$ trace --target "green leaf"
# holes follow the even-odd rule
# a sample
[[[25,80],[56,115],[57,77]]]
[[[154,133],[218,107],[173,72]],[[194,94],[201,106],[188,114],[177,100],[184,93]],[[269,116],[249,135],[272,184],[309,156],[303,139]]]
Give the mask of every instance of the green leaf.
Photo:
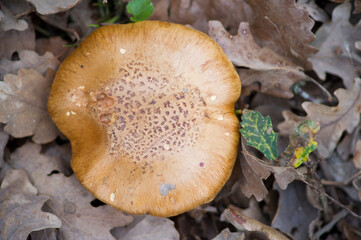
[[[313,140],[315,139],[320,129],[319,123],[310,120],[306,120],[297,126],[291,133],[289,137],[290,142],[285,151],[281,155],[279,160],[282,165],[291,166],[295,168],[299,167],[302,163],[308,161],[308,155],[317,148],[317,142]]]
[[[127,11],[132,15],[134,15],[129,19],[133,22],[136,22],[143,21],[147,19],[152,15],[154,11],[154,7],[151,1],[147,0],[131,0],[126,7]]]
[[[243,112],[241,125],[243,129],[240,129],[241,134],[247,141],[247,145],[254,147],[263,153],[267,158],[271,160],[275,160],[278,156],[277,143],[277,134],[273,131],[272,126],[271,120],[269,116],[264,117],[258,112],[245,109]]]

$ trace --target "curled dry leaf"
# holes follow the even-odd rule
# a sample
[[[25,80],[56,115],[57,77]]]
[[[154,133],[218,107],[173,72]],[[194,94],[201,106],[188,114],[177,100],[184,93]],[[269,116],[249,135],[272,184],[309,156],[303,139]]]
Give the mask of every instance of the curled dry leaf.
[[[8,133],[17,138],[19,138],[34,135],[33,138],[34,142],[39,143],[45,143],[53,141],[58,134],[58,130],[53,123],[47,111],[47,100],[54,75],[54,71],[50,69],[46,72],[46,76],[44,77],[34,69],[20,69],[17,75],[11,74],[5,75],[4,82],[0,82],[0,122],[6,123],[4,130]]]
[[[300,240],[309,239],[308,233],[309,225],[313,220],[317,218],[317,209],[313,208],[311,204],[308,201],[306,193],[306,185],[298,181],[294,181],[294,182],[288,185],[287,191],[281,191],[278,186],[273,187],[279,192],[280,196],[277,213],[275,217],[272,222],[272,227],[279,229],[283,232],[289,234],[296,240]]]
[[[315,1],[311,0],[298,0],[297,3],[298,4],[301,6],[305,7],[309,13],[310,16],[316,21],[324,23],[325,22],[329,21],[329,18],[326,12],[315,3]]]
[[[264,233],[269,240],[289,240],[289,238],[288,238],[278,231],[258,221],[248,217],[240,213],[238,208],[237,208],[233,206],[228,207],[223,213],[221,218],[222,218],[229,222],[235,227],[239,230],[244,231],[260,231]]]
[[[52,199],[46,203],[50,211],[53,212],[62,220],[62,226],[59,230],[61,235],[64,239],[93,240],[106,239],[114,239],[110,232],[111,228],[127,225],[133,220],[133,216],[125,215],[121,212],[114,209],[109,206],[105,205],[97,207],[92,207],[90,203],[94,198],[77,180],[73,174],[71,177],[65,177],[62,173],[49,175],[54,169],[59,169],[59,163],[54,166],[54,158],[40,153],[40,146],[32,143],[28,143],[19,148],[10,156],[11,160],[11,164],[17,168],[22,168],[27,170],[32,181],[38,189],[40,194],[48,196]]]
[[[0,59],[0,80],[2,80],[5,75],[11,73],[15,74],[22,68],[31,68],[35,70],[45,76],[46,72],[49,68],[53,70],[56,70],[60,62],[55,58],[53,54],[49,52],[45,52],[43,56],[38,55],[36,52],[29,50],[23,50],[18,52],[19,58],[21,60],[15,61],[11,61],[6,58]]]
[[[343,79],[344,84],[346,88],[351,89],[353,84],[353,80],[361,74],[361,57],[358,53],[355,47],[355,42],[361,38],[360,34],[361,30],[361,21],[355,27],[348,21],[351,13],[351,3],[347,2],[338,6],[333,10],[331,22],[323,24],[319,30],[316,33],[317,40],[312,44],[320,50],[317,54],[310,58],[313,65],[314,70],[320,78],[324,80],[326,77],[326,73],[330,73],[338,76]]]
[[[60,219],[51,213],[40,211],[44,203],[50,198],[45,196],[37,196],[37,189],[31,184],[25,171],[20,169],[16,170],[11,170],[7,171],[0,188],[0,239],[14,240],[21,239],[27,239],[28,235],[33,231],[36,231],[47,228],[58,228],[62,225]]]
[[[307,59],[317,51],[309,45],[314,39],[311,30],[314,24],[313,20],[309,18],[309,14],[307,10],[297,5],[294,0],[271,0],[267,1],[259,0],[236,0],[232,1],[218,0],[196,0],[192,1],[186,0],[158,0],[153,2],[155,6],[155,10],[152,19],[159,19],[179,23],[192,25],[195,28],[205,32],[207,29],[207,20],[218,20],[233,34],[237,32],[238,26],[240,22],[248,22],[254,38],[258,45],[263,47],[267,46],[279,55],[288,59],[294,64],[300,66],[305,69],[310,69],[311,65]]]
[[[335,148],[344,130],[351,134],[360,121],[361,105],[361,91],[360,87],[361,83],[361,79],[356,79],[354,85],[351,90],[341,89],[336,90],[334,94],[339,99],[339,104],[335,107],[330,107],[320,104],[309,102],[305,102],[301,105],[306,110],[307,116],[303,117],[298,116],[290,111],[284,111],[283,114],[285,121],[279,124],[278,127],[281,135],[287,135],[301,122],[308,119],[318,122],[320,125],[320,130],[317,139],[318,145],[317,150],[321,156],[326,158],[330,156]]]
[[[175,240],[179,239],[179,234],[175,228],[173,223],[170,219],[157,217],[152,216],[148,215],[128,232],[124,238],[128,240],[151,240],[155,239],[160,240]]]
[[[44,15],[54,14],[56,13],[65,11],[75,6],[80,0],[65,0],[61,1],[55,0],[25,0],[28,2],[32,4],[36,9],[37,13]]]
[[[15,30],[4,31],[0,30],[0,58],[7,57],[5,58],[11,59],[12,56],[14,52],[18,52],[22,50],[35,50],[35,33],[33,25],[29,23],[29,25],[27,29],[23,31],[19,31]]]

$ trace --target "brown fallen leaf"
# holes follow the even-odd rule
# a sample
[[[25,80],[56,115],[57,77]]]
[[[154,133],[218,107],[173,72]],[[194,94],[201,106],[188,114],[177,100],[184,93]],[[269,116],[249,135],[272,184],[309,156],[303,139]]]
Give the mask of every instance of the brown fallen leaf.
[[[60,63],[54,56],[51,52],[46,52],[41,56],[35,52],[30,50],[23,50],[18,52],[19,58],[20,60],[15,61],[11,61],[5,58],[0,59],[0,80],[3,80],[4,75],[11,73],[15,74],[22,68],[31,68],[35,70],[45,76],[46,72],[49,68],[55,71]]]
[[[306,193],[306,186],[302,182],[295,181],[289,185],[286,191],[281,191],[279,187],[276,184],[274,187],[279,193],[280,197],[279,199],[278,210],[272,222],[272,227],[276,228],[280,230],[285,233],[287,233],[291,236],[296,240],[300,240],[309,239],[308,231],[309,229],[309,224],[318,217],[317,211],[308,201]]]
[[[239,209],[233,206],[228,207],[223,213],[220,220],[224,219],[229,222],[235,227],[239,230],[244,231],[260,231],[264,233],[269,240],[290,240],[287,237],[275,229],[264,224],[258,221],[241,214],[239,211]]]
[[[319,49],[319,52],[310,59],[313,65],[313,69],[321,79],[325,80],[327,72],[338,76],[343,79],[342,80],[347,89],[351,89],[353,84],[353,80],[361,74],[361,56],[358,54],[354,43],[361,38],[360,31],[361,33],[361,21],[355,26],[351,25],[349,19],[351,12],[351,3],[347,2],[338,6],[333,10],[331,22],[323,24],[316,33],[316,41],[312,44]]]
[[[94,29],[95,28],[88,25],[93,24],[96,22],[98,11],[98,9],[93,7],[93,2],[90,0],[83,0],[73,8],[69,10],[70,16],[73,20],[73,22],[69,23],[68,28],[73,29],[77,32],[79,36],[83,39],[89,35]]]
[[[253,38],[248,23],[242,22],[240,23],[237,35],[230,35],[219,21],[209,21],[209,34],[222,48],[232,63],[239,67],[246,67],[251,69],[238,69],[237,71],[242,81],[243,88],[246,88],[257,82],[261,85],[260,91],[271,95],[286,98],[294,97],[290,87],[300,81],[304,81],[310,79],[301,71],[301,68],[295,65],[286,58],[279,55],[267,47],[259,47]]]
[[[281,135],[287,135],[301,122],[308,119],[318,122],[320,125],[320,129],[317,140],[318,144],[317,150],[320,155],[325,158],[330,157],[344,131],[351,133],[360,122],[361,104],[361,79],[356,79],[354,85],[351,90],[341,89],[336,90],[334,94],[339,99],[339,104],[335,107],[329,107],[325,105],[309,102],[305,102],[301,105],[306,110],[307,116],[303,117],[298,116],[290,111],[284,111],[283,114],[285,121],[279,124],[278,127]]]
[[[238,232],[229,232],[231,231],[227,228],[221,231],[223,232],[220,233],[214,238],[211,240],[244,240],[245,236],[244,233]]]
[[[260,162],[262,161],[254,156],[248,151],[248,147],[246,146],[244,138],[242,136],[241,140],[242,144],[242,153],[244,154],[239,154],[239,160],[241,164],[241,168],[242,172],[240,176],[240,186],[241,190],[245,196],[249,198],[253,195],[258,202],[262,200],[267,196],[268,191],[264,185],[262,180],[268,178],[271,174],[271,172],[263,167]]]
[[[269,70],[258,70],[238,68],[237,71],[238,74],[242,80],[242,94],[250,88],[256,83],[260,83],[259,91],[270,95],[282,98],[292,98],[294,95],[291,88],[295,83],[302,81],[306,81],[310,79],[309,77],[305,75],[302,71],[291,71],[279,69]]]
[[[47,228],[58,228],[61,226],[61,222],[59,218],[52,214],[47,212],[43,212],[41,209],[44,204],[50,197],[44,196],[37,196],[37,190],[29,181],[26,171],[19,169],[15,170],[11,169],[6,172],[5,177],[2,182],[0,189],[0,239],[14,240],[23,239],[27,239],[28,235],[33,231],[36,231]]]
[[[55,169],[59,169],[59,163],[55,165],[54,158],[40,153],[40,146],[32,143],[28,143],[17,149],[10,157],[10,162],[14,167],[26,169],[32,181],[42,195],[48,196],[52,199],[46,203],[47,209],[57,215],[62,221],[62,226],[59,230],[63,239],[91,240],[108,239],[114,239],[110,232],[111,228],[127,225],[134,219],[129,215],[125,215],[121,212],[109,206],[105,205],[94,207],[90,203],[95,199],[77,180],[74,175],[66,177],[61,173],[48,175]]]
[[[291,167],[274,166],[263,161],[259,159],[249,152],[249,148],[246,144],[244,139],[242,136],[241,140],[242,146],[242,153],[240,157],[242,173],[240,177],[240,184],[241,190],[245,196],[249,198],[253,195],[257,201],[263,200],[266,196],[268,192],[262,181],[263,179],[267,179],[273,172],[276,181],[282,190],[286,189],[288,184],[294,180],[298,178],[303,176],[302,170],[297,170]]]
[[[0,122],[6,123],[4,130],[8,133],[17,138],[19,138],[33,135],[33,141],[37,143],[45,143],[53,141],[58,136],[58,131],[51,119],[47,111],[47,101],[52,81],[55,73],[53,70],[49,69],[44,77],[34,69],[20,69],[17,75],[11,74],[5,75],[4,82],[0,82]]]
[[[259,0],[235,0],[231,1],[227,0],[196,0],[192,1],[188,0],[158,0],[152,1],[155,6],[155,12],[152,18],[165,20],[173,22],[192,25],[195,28],[205,32],[207,29],[207,22],[210,20],[219,20],[231,34],[236,33],[240,22],[248,22],[253,36],[257,44],[262,47],[267,47],[271,49],[279,55],[286,58],[294,64],[308,70],[312,66],[307,59],[317,51],[314,48],[308,45],[315,39],[311,31],[314,23],[313,20],[309,18],[307,10],[297,5],[294,0],[271,0],[267,1]]]
[[[222,48],[233,64],[239,67],[246,67],[257,70],[278,70],[299,71],[298,67],[294,65],[285,58],[278,55],[269,48],[267,47],[259,47],[254,40],[248,23],[244,22],[241,22],[238,29],[237,35],[231,35],[226,31],[221,22],[217,21],[208,21],[208,33]]]
[[[173,223],[170,219],[151,216],[148,215],[135,226],[131,229],[129,231],[123,238],[129,240],[151,240],[155,239],[160,240],[179,240],[179,234],[175,228]]]
[[[26,30],[22,31],[13,30],[5,31],[0,30],[0,59],[4,57],[10,59],[11,59],[13,53],[18,51],[25,50],[35,50],[35,33],[34,28],[32,24],[28,23],[29,26]]]

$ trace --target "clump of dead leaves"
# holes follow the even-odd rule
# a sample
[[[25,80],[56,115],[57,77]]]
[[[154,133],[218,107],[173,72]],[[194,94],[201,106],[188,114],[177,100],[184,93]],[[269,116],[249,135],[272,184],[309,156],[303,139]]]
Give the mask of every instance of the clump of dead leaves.
[[[242,94],[237,107],[253,109],[271,117],[275,129],[279,134],[279,150],[284,150],[288,143],[288,136],[295,126],[306,119],[317,121],[321,127],[317,140],[318,148],[307,164],[296,169],[268,162],[252,149],[242,143],[231,179],[213,202],[171,219],[125,215],[99,202],[79,184],[70,169],[71,150],[69,144],[52,122],[47,112],[47,98],[55,72],[60,63],[74,48],[63,46],[86,37],[93,30],[89,25],[97,22],[98,9],[91,0],[68,0],[64,1],[26,0],[19,1],[3,0],[0,5],[0,123],[0,239],[50,239],[180,239],[314,239],[361,239],[361,207],[361,138],[360,134],[361,92],[360,80],[361,62],[361,27],[360,23],[361,1],[346,1],[286,0],[253,1],[243,0],[154,0],[155,12],[151,18],[185,24],[209,34],[223,49],[234,65],[242,81]]]

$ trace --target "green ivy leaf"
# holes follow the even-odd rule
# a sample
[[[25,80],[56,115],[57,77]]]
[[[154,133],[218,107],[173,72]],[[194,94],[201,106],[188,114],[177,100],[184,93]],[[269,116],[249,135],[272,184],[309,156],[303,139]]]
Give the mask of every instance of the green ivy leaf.
[[[147,19],[152,15],[154,11],[154,7],[151,1],[147,0],[133,0],[129,2],[126,7],[127,11],[132,15],[134,15],[129,19],[133,22],[136,22],[143,21]]]
[[[273,131],[272,126],[271,120],[269,116],[264,117],[258,112],[245,109],[243,112],[241,125],[243,129],[240,129],[241,134],[247,141],[247,145],[254,147],[263,153],[267,158],[271,160],[275,160],[278,156],[277,143],[277,134]]]

